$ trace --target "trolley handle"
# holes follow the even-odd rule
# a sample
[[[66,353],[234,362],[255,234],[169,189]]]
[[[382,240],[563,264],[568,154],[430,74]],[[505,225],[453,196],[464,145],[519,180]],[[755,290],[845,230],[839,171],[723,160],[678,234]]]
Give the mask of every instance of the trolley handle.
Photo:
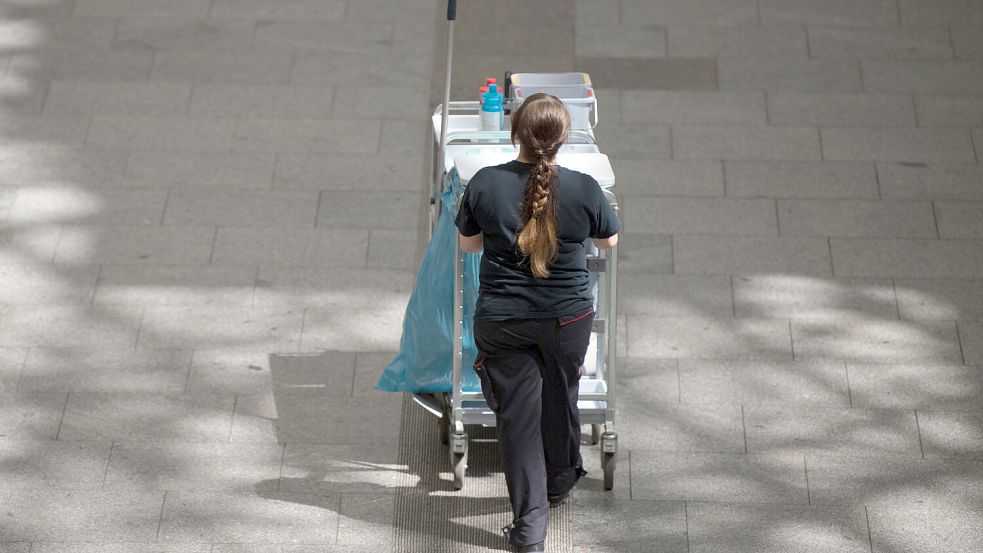
[[[457,4],[456,0],[448,0],[447,17],[447,21],[452,21],[456,19],[456,10]]]

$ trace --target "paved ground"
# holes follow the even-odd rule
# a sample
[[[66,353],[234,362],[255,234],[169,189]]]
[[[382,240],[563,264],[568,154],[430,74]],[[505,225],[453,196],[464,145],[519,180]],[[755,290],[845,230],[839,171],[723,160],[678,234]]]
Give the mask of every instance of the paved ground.
[[[399,465],[401,399],[371,389],[398,343],[401,318],[415,271],[428,113],[441,71],[440,1],[420,0],[0,0],[0,552],[234,553],[388,551],[400,542],[396,490],[429,482],[425,467]],[[983,549],[983,48],[983,0],[551,0],[527,9],[463,1],[461,8],[458,98],[481,76],[510,70],[589,70],[600,92],[600,146],[613,160],[625,209],[621,281],[621,462],[615,492],[600,492],[595,470],[570,509],[570,539],[576,552],[973,552]]]

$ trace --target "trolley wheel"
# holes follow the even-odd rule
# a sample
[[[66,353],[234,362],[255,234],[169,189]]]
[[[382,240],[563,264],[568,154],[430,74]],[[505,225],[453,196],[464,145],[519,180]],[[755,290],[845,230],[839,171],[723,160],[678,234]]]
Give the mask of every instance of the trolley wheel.
[[[614,485],[614,477],[616,465],[616,453],[611,453],[601,452],[601,463],[603,471],[604,481],[604,489],[609,491],[613,489]]]
[[[464,453],[451,453],[451,459],[453,470],[453,486],[455,490],[461,490],[464,485],[464,480],[467,468],[468,455],[466,449]]]
[[[602,430],[602,425],[598,424],[591,424],[591,433],[590,444],[595,445],[599,443],[601,438]]]

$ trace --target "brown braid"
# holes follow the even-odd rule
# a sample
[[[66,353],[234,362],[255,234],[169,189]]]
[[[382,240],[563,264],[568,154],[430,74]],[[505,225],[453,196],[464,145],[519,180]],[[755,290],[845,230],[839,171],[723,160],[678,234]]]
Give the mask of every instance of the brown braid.
[[[520,253],[528,259],[531,272],[537,278],[549,277],[548,265],[556,259],[559,248],[556,225],[556,197],[558,169],[551,163],[569,134],[569,116],[567,110],[556,97],[541,92],[528,97],[512,115],[512,142],[519,141],[526,152],[536,158],[536,165],[531,169],[526,183],[522,205],[522,217],[517,242]]]

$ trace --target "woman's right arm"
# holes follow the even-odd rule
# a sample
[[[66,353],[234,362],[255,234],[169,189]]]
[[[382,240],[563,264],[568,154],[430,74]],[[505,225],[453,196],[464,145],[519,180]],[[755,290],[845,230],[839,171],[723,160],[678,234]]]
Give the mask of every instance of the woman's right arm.
[[[592,238],[593,242],[597,248],[602,249],[608,249],[612,248],[617,244],[618,240],[618,235],[617,233],[607,238]]]

